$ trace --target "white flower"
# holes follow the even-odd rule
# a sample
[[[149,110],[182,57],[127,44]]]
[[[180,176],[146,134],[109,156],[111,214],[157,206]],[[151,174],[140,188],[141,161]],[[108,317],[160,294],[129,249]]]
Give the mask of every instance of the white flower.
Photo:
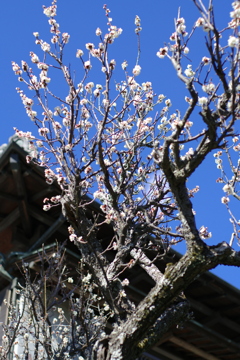
[[[71,235],[70,233],[69,239],[72,243],[74,241],[77,240],[77,235],[73,233]]]
[[[202,86],[202,90],[207,93],[208,93],[208,94],[213,92],[215,89],[215,85],[212,83],[208,83],[210,84],[205,84]]]
[[[95,89],[93,92],[94,96],[97,97],[101,94],[100,93],[99,89]]]
[[[35,53],[31,52],[30,51],[31,61],[34,63],[38,63],[39,62],[39,58],[38,57]]]
[[[203,65],[206,65],[210,63],[210,58],[209,58],[205,56],[202,58]]]
[[[68,33],[64,32],[63,34],[62,32],[62,40],[64,44],[68,43],[70,38],[70,35]]]
[[[70,277],[67,279],[68,283],[73,283],[74,281],[72,277]]]
[[[78,49],[76,53],[76,57],[78,58],[82,57],[84,53],[83,52],[81,49]]]
[[[199,234],[202,239],[207,239],[212,237],[212,233],[210,232],[208,232],[208,228],[204,226],[200,226],[202,227],[199,229]]]
[[[136,26],[140,26],[141,24],[141,20],[139,16],[137,15],[136,14],[135,20],[135,24]]]
[[[141,70],[141,66],[140,65],[136,65],[133,70],[134,71],[132,71],[135,76],[138,76],[140,74]]]
[[[183,51],[185,53],[183,54],[188,54],[190,50],[189,49],[188,47],[185,47]]]
[[[88,61],[85,61],[84,64],[84,68],[88,70],[90,70],[92,66],[91,67],[91,63],[88,59]]]
[[[90,174],[92,171],[92,167],[91,166],[87,166],[84,171],[86,175]]]
[[[207,97],[199,97],[198,100],[199,105],[203,106],[206,105],[207,105],[208,101]]]
[[[73,100],[71,94],[69,94],[65,99],[65,101],[69,104],[71,104],[72,100]]]
[[[165,105],[169,107],[172,105],[171,101],[172,100],[168,99],[166,100],[165,101]]]
[[[233,189],[231,185],[227,184],[226,183],[223,187],[223,191],[229,194],[229,195],[232,194],[233,194]]]
[[[221,201],[223,204],[226,204],[231,200],[227,197],[223,197],[222,196]]]
[[[122,282],[122,286],[128,286],[129,285],[129,281],[126,277]]]
[[[228,40],[228,46],[231,47],[237,47],[239,43],[239,39],[237,37],[231,36],[230,36]]]
[[[198,27],[202,26],[206,23],[205,22],[203,18],[200,18],[196,21],[195,26]]]
[[[48,134],[49,133],[49,129],[45,127],[44,128],[40,128],[38,129],[39,135],[44,136]]]
[[[110,310],[110,308],[108,304],[105,304],[104,308],[104,312],[105,310],[106,312]]]
[[[47,204],[43,206],[43,210],[46,211],[50,210],[51,206],[52,205]]]
[[[82,280],[83,283],[89,283],[89,282],[91,279],[92,276],[89,272],[89,274],[83,277]]]
[[[167,55],[168,49],[168,47],[163,47],[165,48],[160,48],[159,50],[156,54],[159,58],[163,58]]]
[[[158,97],[158,102],[161,103],[165,98],[166,97],[162,94],[161,93]]]
[[[126,69],[128,65],[127,61],[124,61],[121,65],[123,70],[127,70]]]
[[[50,50],[50,44],[46,43],[48,42],[43,42],[41,45],[41,49],[45,52],[49,52]]]
[[[96,36],[100,36],[102,33],[101,29],[98,27],[96,30]]]
[[[95,46],[94,45],[93,43],[88,43],[85,45],[87,50],[93,50]]]
[[[47,71],[48,69],[48,65],[42,62],[39,62],[37,65],[37,66],[39,69]]]
[[[195,73],[192,69],[192,65],[188,64],[190,65],[187,65],[187,68],[184,72],[187,77],[192,77],[196,74]]]
[[[52,17],[56,16],[56,7],[57,9],[56,5],[54,5],[47,7],[43,6],[43,10],[44,8],[43,13],[48,17]]]
[[[63,339],[63,343],[65,346],[68,342],[68,339],[69,338],[65,337]]]

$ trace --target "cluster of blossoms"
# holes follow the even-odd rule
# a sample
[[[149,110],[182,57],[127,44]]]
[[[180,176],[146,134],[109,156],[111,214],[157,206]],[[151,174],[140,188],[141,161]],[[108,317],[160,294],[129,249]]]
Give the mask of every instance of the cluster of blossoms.
[[[165,46],[162,48],[160,48],[156,54],[158,57],[162,59],[166,56],[170,57],[168,54],[169,50],[173,53],[175,53],[178,47],[179,41],[181,39],[185,37],[187,37],[188,34],[186,30],[185,19],[182,17],[177,19],[175,24],[176,30],[172,33],[169,40],[175,43],[173,45]],[[181,44],[181,49],[185,55],[189,53],[189,49],[184,42],[182,46]]]
[[[57,14],[57,5],[53,5],[48,7],[44,6],[43,7],[43,13],[48,17],[55,17]]]
[[[135,33],[138,34],[142,29],[141,24],[141,20],[139,16],[137,15],[136,14],[135,21],[135,27],[136,25]]]
[[[211,82],[207,84],[204,84],[202,87],[203,91],[207,93],[208,94],[210,94],[214,92],[215,90],[215,85]]]
[[[228,24],[230,28],[235,29],[239,27],[240,25],[240,2],[239,0],[232,2],[233,11],[230,12],[230,16],[232,19],[230,23]]]
[[[199,234],[202,239],[208,239],[212,237],[212,233],[208,231],[208,228],[204,226],[201,226],[200,230],[199,228]]]
[[[215,162],[217,165],[217,169],[220,169],[221,171],[222,167],[222,161],[221,157],[223,153],[222,151],[218,151],[218,152],[213,154],[214,158],[215,158]]]
[[[69,236],[69,240],[72,242],[77,243],[75,244],[79,243],[86,244],[86,240],[85,242],[82,236],[77,236],[75,233],[75,231],[73,227],[71,226],[68,227]]]
[[[54,206],[58,205],[60,203],[61,197],[60,195],[57,195],[50,198],[51,199],[47,198],[44,198],[43,203],[44,203],[43,208],[44,211],[48,211],[49,210]]]
[[[34,140],[35,138],[32,134],[32,133],[28,131],[29,132],[24,132],[19,130],[16,128],[14,128],[14,130],[18,136],[18,137],[23,138],[29,139],[30,140]]]
[[[204,18],[201,17],[196,21],[195,26],[196,27],[202,27],[205,32],[208,32],[212,30],[212,26],[209,21],[208,23]]]
[[[150,205],[145,214],[137,208],[143,204],[147,208],[149,201],[160,197],[161,191],[160,182],[155,175],[162,160],[164,139],[170,134],[179,134],[178,151],[183,150],[185,144],[191,137],[193,122],[178,112],[170,114],[171,101],[161,94],[157,96],[153,90],[151,82],[137,83],[136,78],[141,74],[141,67],[138,63],[138,58],[131,75],[126,72],[126,79],[117,84],[115,98],[111,103],[108,85],[95,84],[90,78],[92,68],[96,60],[101,63],[101,69],[107,80],[111,79],[113,71],[118,65],[115,59],[109,58],[108,48],[123,31],[114,25],[108,7],[104,5],[108,28],[105,36],[99,26],[96,30],[96,35],[100,41],[98,46],[91,42],[86,43],[88,57],[85,61],[83,50],[77,48],[76,55],[82,65],[84,74],[83,80],[76,85],[71,76],[69,69],[62,62],[63,49],[70,37],[67,32],[60,33],[60,28],[55,18],[57,10],[56,1],[49,7],[44,7],[43,13],[49,18],[50,32],[53,36],[51,42],[57,45],[52,48],[59,49],[54,53],[49,43],[40,38],[38,32],[34,33],[35,41],[44,53],[44,63],[34,52],[30,53],[31,61],[40,71],[39,77],[35,76],[25,61],[20,65],[13,63],[13,70],[18,77],[27,76],[29,81],[22,80],[37,94],[37,100],[43,107],[43,120],[37,119],[37,114],[33,109],[33,100],[19,90],[20,95],[28,115],[38,126],[38,131],[43,140],[36,140],[36,145],[44,148],[38,157],[40,165],[50,167],[46,155],[47,144],[61,167],[65,161],[72,169],[79,168],[81,179],[77,184],[82,194],[88,194],[95,180],[98,187],[92,197],[101,201],[101,209],[105,215],[106,221],[115,223],[117,228],[121,221],[126,219],[135,211],[135,221],[143,223],[146,216],[158,226],[165,213]],[[209,71],[203,66],[211,64],[211,57],[203,57],[198,68],[190,64],[182,66],[181,62],[189,52],[188,43],[189,39],[184,18],[180,17],[175,22],[175,30],[170,37],[170,43],[159,49],[156,55],[160,58],[168,57],[172,62],[180,78],[186,85],[197,84],[201,86],[206,96],[198,97],[198,104],[204,111],[214,101],[221,101],[217,87],[208,76],[201,83],[200,79],[201,71]],[[48,74],[51,65],[47,61],[48,57],[56,60],[62,71],[68,87],[68,93],[61,99],[56,96],[53,101],[59,100],[60,106],[50,108],[43,104],[42,90],[51,93],[48,85],[51,80]],[[46,180],[49,185],[56,179],[63,191],[72,180],[64,167],[64,175],[46,170]],[[197,154],[195,148],[189,147],[184,155],[179,154],[180,160],[184,162],[190,161]],[[212,31],[212,24],[204,17],[197,20],[195,27],[201,27],[206,31]],[[236,33],[229,38],[228,45],[235,48],[239,45]],[[119,213],[114,206],[113,193],[118,198],[120,194],[122,202]],[[232,18],[237,21],[239,14],[239,2],[234,2]],[[85,243],[84,239],[72,232],[69,237],[74,243]],[[138,35],[142,28],[140,17],[135,16],[135,31]],[[43,210],[48,210],[58,201],[46,200]],[[169,148],[171,159],[175,157],[176,147],[173,143]],[[196,99],[186,97],[186,101],[190,109]],[[216,159],[218,169],[222,169],[220,154]],[[153,109],[162,102],[160,110],[153,116]],[[121,65],[124,71],[128,68],[125,60]],[[169,205],[165,212],[175,212]],[[189,193],[191,197],[197,191],[197,187]],[[101,154],[96,155],[96,148],[101,149]],[[78,150],[82,151],[78,162],[77,156]],[[229,101],[226,107],[232,106]],[[235,144],[234,150],[240,146]],[[121,109],[117,109],[121,102]],[[156,179],[150,184],[152,178]]]

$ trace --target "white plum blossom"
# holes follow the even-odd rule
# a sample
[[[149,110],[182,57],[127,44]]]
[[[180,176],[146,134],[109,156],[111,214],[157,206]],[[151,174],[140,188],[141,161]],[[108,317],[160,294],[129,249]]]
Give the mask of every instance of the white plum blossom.
[[[50,210],[51,206],[50,204],[46,204],[43,206],[43,210],[46,211]]]
[[[158,102],[160,103],[165,99],[165,95],[161,94],[158,96]]]
[[[203,65],[208,65],[210,62],[210,58],[209,58],[205,56],[202,58],[202,61]]]
[[[225,196],[221,198],[221,202],[224,204],[228,204],[230,200],[229,197],[225,197]]]
[[[162,47],[164,48],[160,48],[159,50],[156,54],[159,58],[163,58],[167,55],[168,51],[168,47]]]
[[[67,44],[69,42],[70,36],[68,33],[64,32],[63,34],[62,32],[62,40],[64,44]]]
[[[43,6],[43,10],[44,8],[43,13],[48,17],[52,17],[56,16],[56,9],[57,9],[56,5],[54,5],[47,7]]]
[[[77,235],[73,233],[71,235],[70,233],[69,239],[72,243],[73,242],[77,240]]]
[[[233,194],[233,189],[231,185],[229,184],[225,184],[223,187],[223,191],[230,195]]]
[[[207,93],[209,93],[207,94],[211,93],[215,91],[215,85],[212,83],[208,83],[210,84],[205,84],[202,86],[202,90]]]
[[[49,46],[51,45],[46,42],[43,42],[41,45],[41,49],[45,52],[49,52],[51,47]]]
[[[34,63],[38,63],[39,62],[39,58],[38,57],[35,53],[31,52],[30,51],[31,61]]]
[[[126,70],[126,69],[128,65],[127,61],[124,61],[121,65],[122,69],[125,70]]]
[[[141,66],[140,65],[136,65],[133,70],[132,73],[133,71],[133,75],[138,76],[140,74],[141,70]]]
[[[230,36],[228,40],[228,46],[231,47],[238,47],[239,43],[239,39],[238,38],[234,36]]]
[[[95,47],[93,43],[88,43],[85,45],[87,50],[91,50],[90,51],[94,49]]]
[[[85,61],[84,64],[84,68],[88,70],[90,70],[92,66],[91,67],[91,63],[88,59],[88,61]]]
[[[82,50],[80,49],[78,49],[76,53],[76,57],[79,58],[83,56],[84,54]]]
[[[102,33],[101,29],[99,27],[97,28],[95,34],[96,32],[96,36],[100,36]]]
[[[44,136],[46,136],[50,131],[48,128],[44,127],[42,128],[40,128],[38,129],[39,135]]]
[[[187,67],[187,68],[184,72],[187,77],[192,77],[196,74],[195,73],[192,69],[192,65],[188,64]]]
[[[139,16],[137,14],[135,17],[135,24],[136,26],[140,26],[141,24],[141,20]]]
[[[37,65],[38,68],[45,71],[44,75],[45,74],[47,74],[48,66],[48,65],[42,62],[39,62]]]
[[[166,99],[168,100],[165,100],[165,105],[168,107],[172,106],[171,100],[170,99]]]
[[[202,239],[207,239],[212,237],[212,233],[210,232],[208,232],[208,228],[204,226],[200,226],[202,227],[199,229],[199,234]]]
[[[205,20],[204,19],[200,17],[200,19],[199,17],[195,24],[196,27],[199,27],[204,25],[205,24]]]
[[[129,285],[129,281],[126,277],[122,282],[122,286],[128,286]]]
[[[199,97],[198,100],[199,105],[203,106],[207,105],[208,101],[208,98],[206,97]]]

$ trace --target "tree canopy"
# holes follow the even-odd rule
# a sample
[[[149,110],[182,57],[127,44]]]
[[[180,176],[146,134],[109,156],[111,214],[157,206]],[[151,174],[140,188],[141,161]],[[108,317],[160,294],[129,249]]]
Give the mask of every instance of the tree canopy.
[[[239,241],[239,222],[231,210],[230,197],[239,200],[239,156],[240,146],[237,122],[239,118],[239,39],[240,1],[233,1],[228,24],[219,31],[214,16],[214,4],[212,0],[206,5],[200,0],[193,0],[191,4],[199,10],[199,17],[191,28],[185,23],[184,14],[178,13],[173,31],[156,53],[160,60],[167,57],[176,72],[176,80],[185,84],[186,94],[179,94],[183,102],[182,110],[172,110],[172,101],[163,94],[156,94],[149,78],[141,84],[138,80],[141,72],[141,19],[136,14],[135,23],[138,50],[134,68],[129,69],[127,60],[120,64],[111,57],[111,47],[121,35],[122,29],[116,26],[107,5],[103,6],[107,22],[106,29],[96,28],[96,43],[87,42],[84,50],[76,48],[76,56],[82,71],[79,79],[63,56],[71,35],[62,31],[57,19],[57,0],[49,6],[42,8],[50,27],[50,39],[48,43],[35,31],[35,42],[39,49],[30,53],[30,62],[12,63],[13,70],[23,86],[17,89],[28,116],[38,129],[38,136],[15,128],[19,137],[27,138],[32,152],[26,159],[44,168],[47,184],[57,181],[63,195],[44,199],[43,209],[47,211],[54,206],[61,206],[63,214],[69,223],[69,239],[80,250],[82,268],[77,285],[81,289],[79,298],[74,298],[71,290],[66,296],[74,308],[70,327],[60,336],[58,344],[53,338],[54,321],[61,323],[63,316],[60,307],[58,319],[52,321],[53,302],[44,305],[41,301],[44,282],[32,284],[30,277],[26,276],[27,297],[25,289],[20,290],[26,303],[39,293],[35,304],[39,310],[30,316],[34,330],[30,333],[33,341],[41,339],[35,359],[64,359],[70,357],[99,360],[134,359],[163,336],[170,327],[184,319],[189,309],[187,300],[181,295],[189,284],[201,274],[219,265],[240,266],[240,253],[233,249],[232,244]],[[212,236],[205,225],[197,228],[192,199],[199,188],[188,189],[187,182],[195,170],[199,168],[211,152],[214,156],[219,175],[217,182],[223,185],[222,203],[227,207],[233,230],[226,241],[209,246],[206,240]],[[121,280],[125,270],[134,267],[138,263],[156,284],[139,304],[133,303],[128,295],[129,279]],[[168,266],[162,274],[154,262],[166,255],[171,247],[180,242],[186,242],[186,252],[178,262]],[[203,34],[202,41],[206,43],[206,50],[199,64],[191,64],[191,41],[200,30]],[[98,231],[104,224],[112,228],[114,234],[106,247],[98,238]],[[99,211],[89,213],[90,204],[99,203]],[[63,85],[58,87],[51,85],[55,77]],[[52,270],[56,264],[47,258],[48,265]],[[25,351],[30,351],[26,344],[29,337],[25,334]],[[9,350],[10,339],[5,346],[5,355]],[[33,325],[38,321],[42,326]],[[44,308],[44,315],[39,315]]]

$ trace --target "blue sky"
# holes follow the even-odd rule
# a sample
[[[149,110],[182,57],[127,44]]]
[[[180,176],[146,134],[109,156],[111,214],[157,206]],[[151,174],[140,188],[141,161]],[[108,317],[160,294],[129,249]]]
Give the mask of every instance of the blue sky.
[[[183,84],[177,79],[173,68],[167,59],[161,60],[155,56],[159,48],[169,41],[169,37],[174,30],[174,17],[177,17],[178,8],[181,7],[181,15],[186,19],[187,31],[190,32],[191,27],[199,16],[191,0],[170,0],[166,1],[152,0],[147,1],[131,0],[109,0],[107,4],[110,9],[114,25],[123,28],[123,33],[115,42],[111,49],[112,58],[116,59],[118,66],[126,59],[130,68],[134,66],[137,53],[137,40],[134,31],[135,27],[134,22],[135,15],[140,16],[143,29],[141,33],[141,55],[139,64],[143,68],[138,82],[151,81],[156,92],[165,94],[172,102],[173,108],[183,110],[185,106],[184,97],[187,93]],[[0,137],[0,144],[7,142],[9,137],[13,134],[13,126],[24,131],[31,130],[34,134],[35,128],[27,116],[15,88],[21,85],[18,81],[11,68],[11,60],[20,63],[22,59],[30,63],[29,54],[30,50],[41,56],[41,53],[34,42],[33,32],[38,31],[42,39],[48,42],[50,37],[47,19],[42,12],[42,5],[50,6],[50,1],[38,0],[28,0],[20,1],[15,0],[1,2],[0,26],[1,32],[1,55],[0,59],[1,73],[1,101],[2,115]],[[213,233],[213,237],[207,242],[210,244],[216,244],[222,241],[229,242],[231,231],[228,214],[220,200],[223,195],[222,186],[216,183],[216,178],[220,175],[215,168],[213,156],[210,154],[206,161],[193,175],[189,181],[189,189],[199,184],[200,190],[193,199],[194,207],[197,213],[197,226],[205,225]],[[76,70],[76,77],[80,72],[75,56],[76,48],[84,49],[87,42],[99,43],[94,33],[98,26],[105,32],[106,27],[106,20],[103,8],[104,3],[98,0],[91,0],[87,1],[77,0],[63,1],[59,1],[57,21],[61,24],[61,31],[70,33],[71,37],[66,49],[67,64],[71,64],[71,68]],[[198,65],[201,58],[207,53],[202,32],[199,28],[189,45],[190,49],[189,57],[192,61],[193,68]],[[216,20],[219,29],[225,26],[229,20],[229,13],[231,9],[231,1],[221,0],[215,0]],[[240,269],[231,267],[220,267],[213,272],[238,288],[240,288]],[[236,216],[238,216],[237,209],[238,204],[232,201]],[[55,79],[55,86],[59,87],[57,79]],[[116,72],[116,77],[120,76],[120,72]]]

